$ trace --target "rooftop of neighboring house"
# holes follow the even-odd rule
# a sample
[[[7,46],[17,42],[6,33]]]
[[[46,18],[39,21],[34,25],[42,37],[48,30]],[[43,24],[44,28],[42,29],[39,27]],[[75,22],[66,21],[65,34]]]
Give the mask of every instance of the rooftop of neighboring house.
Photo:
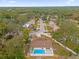
[[[31,47],[34,48],[52,48],[52,43],[51,39],[39,38],[35,38],[37,39],[33,39],[31,42]]]

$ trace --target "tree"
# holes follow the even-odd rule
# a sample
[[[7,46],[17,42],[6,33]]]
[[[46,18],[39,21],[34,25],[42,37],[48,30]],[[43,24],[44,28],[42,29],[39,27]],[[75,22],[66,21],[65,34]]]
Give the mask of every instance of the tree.
[[[29,39],[28,41],[29,37],[29,30],[24,28],[22,31],[23,33],[23,38],[26,44],[27,42],[28,44]]]
[[[4,23],[0,23],[0,36],[4,35],[7,31],[7,25]]]

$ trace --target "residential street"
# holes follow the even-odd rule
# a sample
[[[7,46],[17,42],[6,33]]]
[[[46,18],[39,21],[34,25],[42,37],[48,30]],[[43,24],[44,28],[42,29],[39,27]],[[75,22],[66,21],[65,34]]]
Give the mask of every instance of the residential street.
[[[46,31],[45,26],[46,25],[43,21],[41,17],[38,21],[39,26],[39,30],[37,31],[33,31],[29,34],[38,35],[36,36],[41,36],[42,33],[43,35]]]

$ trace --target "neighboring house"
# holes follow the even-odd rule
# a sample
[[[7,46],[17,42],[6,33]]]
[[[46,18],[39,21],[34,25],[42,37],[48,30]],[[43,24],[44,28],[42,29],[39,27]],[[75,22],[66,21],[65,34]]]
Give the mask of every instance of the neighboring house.
[[[52,29],[53,28],[54,33],[55,32],[59,29],[60,29],[58,25],[57,27],[57,24],[55,22],[51,21],[50,20],[49,25]]]
[[[31,41],[30,48],[30,56],[53,56],[54,55],[52,45],[52,40],[48,39],[40,38],[36,38],[38,39],[34,39]]]
[[[43,21],[47,20],[47,18],[43,17],[42,18]]]
[[[32,20],[28,22],[23,25],[24,28],[28,28],[33,26],[31,25],[36,23],[34,22],[36,21]]]
[[[36,30],[33,25],[34,24],[26,24],[22,26],[25,28],[27,28],[32,30]]]
[[[23,25],[23,27],[27,28],[31,25],[29,24],[27,24],[27,23]]]

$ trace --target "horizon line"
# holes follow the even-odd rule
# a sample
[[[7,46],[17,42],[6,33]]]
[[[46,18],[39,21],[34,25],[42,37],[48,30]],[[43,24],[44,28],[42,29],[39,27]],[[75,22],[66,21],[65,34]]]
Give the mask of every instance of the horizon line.
[[[1,7],[79,7],[79,6],[0,6]]]

